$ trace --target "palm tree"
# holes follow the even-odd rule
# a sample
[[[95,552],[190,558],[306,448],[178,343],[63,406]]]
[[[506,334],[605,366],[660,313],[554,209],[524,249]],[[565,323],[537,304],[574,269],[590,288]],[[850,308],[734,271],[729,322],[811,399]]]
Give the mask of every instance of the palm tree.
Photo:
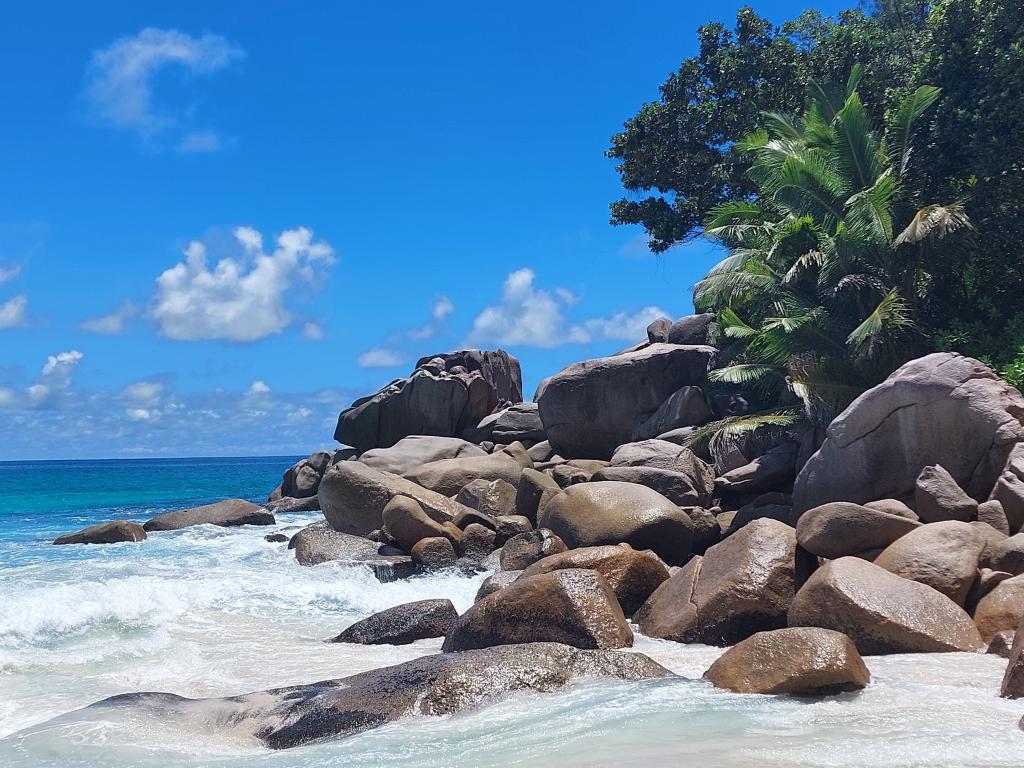
[[[901,185],[912,156],[913,126],[938,98],[939,89],[924,85],[908,96],[880,134],[874,130],[858,94],[859,68],[855,68],[844,88],[813,86],[809,107],[802,117],[765,113],[765,127],[746,137],[737,147],[751,158],[749,174],[760,189],[755,199],[730,202],[711,212],[704,234],[722,242],[730,251],[694,288],[697,308],[716,312],[730,345],[724,351],[731,364],[712,373],[713,380],[757,389],[768,407],[755,414],[712,424],[697,432],[696,439],[720,442],[759,430],[784,429],[803,419],[821,430],[851,400],[925,347],[927,337],[916,322],[918,305],[930,287],[929,263],[949,235],[971,227],[961,204],[912,206],[913,196]]]

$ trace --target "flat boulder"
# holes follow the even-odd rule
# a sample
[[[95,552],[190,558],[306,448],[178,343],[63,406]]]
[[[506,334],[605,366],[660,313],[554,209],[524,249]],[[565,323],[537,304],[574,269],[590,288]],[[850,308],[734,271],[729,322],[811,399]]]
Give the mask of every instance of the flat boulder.
[[[503,480],[514,488],[518,487],[519,479],[523,469],[532,467],[532,462],[521,444],[515,443],[506,448],[488,455],[460,458],[439,460],[422,465],[404,473],[405,478],[425,488],[445,496],[455,496],[465,486],[478,478],[488,481]]]
[[[800,471],[794,487],[794,505],[799,512],[833,501],[863,502],[884,498],[906,499],[914,496],[917,477],[923,467],[937,464],[946,469],[959,487],[974,499],[985,499],[1004,471],[1012,449],[1024,439],[1024,397],[981,362],[953,353],[935,353],[906,363],[881,384],[865,392],[829,425],[824,443]]]
[[[357,461],[348,461],[333,465],[325,474],[317,494],[326,520],[338,531],[363,536],[382,527],[384,507],[396,496],[406,496],[416,500],[433,521],[441,523],[453,520],[465,507],[444,495],[434,492],[400,476],[372,468]]]
[[[460,438],[417,435],[411,435],[403,438],[390,447],[370,449],[359,456],[359,461],[375,469],[400,475],[423,464],[443,459],[485,456],[486,452],[478,446]]]
[[[645,635],[687,643],[699,642],[715,645],[732,645],[760,631],[785,627],[788,610],[795,591],[795,568],[796,540],[791,527],[774,520],[763,519],[750,522],[736,533],[708,550],[703,557],[696,557],[659,586],[633,618]]]
[[[703,386],[717,353],[713,347],[701,345],[685,346],[657,343],[636,351],[572,364],[550,378],[538,391],[537,402],[548,440],[555,451],[566,458],[609,458],[618,446],[629,441],[638,422],[655,412],[673,393],[685,386]]]
[[[981,646],[981,638],[967,613],[949,598],[926,585],[905,579],[865,560],[854,557],[843,557],[825,564],[811,575],[794,598],[787,617],[790,626],[822,627],[842,632],[849,636],[863,655],[902,653],[959,651],[974,652]]]
[[[1000,632],[1016,629],[1024,618],[1024,574],[1000,582],[979,601],[973,613],[974,621],[983,640],[990,641]]]
[[[693,553],[693,523],[688,515],[664,496],[645,486],[628,483],[604,481],[572,485],[553,497],[538,515],[538,527],[548,528],[562,539],[568,548],[573,548],[625,543],[638,550],[652,550],[669,565],[678,565],[686,562]]]
[[[804,512],[797,521],[796,528],[797,540],[804,549],[823,558],[833,559],[865,551],[887,547],[899,538],[920,527],[919,523],[913,520],[849,502],[830,502]]]
[[[985,545],[982,536],[974,526],[961,521],[945,521],[921,526],[895,541],[873,560],[874,564],[901,577],[927,585],[948,597],[962,607],[977,577],[979,560]]]
[[[672,673],[643,654],[596,650],[582,650],[555,643],[534,643],[481,649],[455,654],[432,654],[399,665],[377,669],[344,678],[218,699],[191,699],[168,693],[133,693],[119,695],[91,705],[86,712],[100,715],[109,709],[127,710],[185,733],[201,733],[232,738],[250,735],[271,749],[284,749],[310,743],[337,740],[411,716],[444,716],[477,709],[499,701],[513,693],[527,691],[546,693],[561,689],[575,680],[599,678],[632,681],[672,677]]]
[[[509,444],[515,442],[523,442],[536,443],[546,439],[546,435],[537,404],[532,402],[523,402],[512,405],[505,409],[498,412],[491,429],[491,439],[495,442],[501,444]]]
[[[612,589],[604,577],[592,570],[566,569],[517,579],[514,583],[478,601],[460,617],[455,627],[447,636],[443,646],[443,651],[462,651],[499,645],[545,642],[555,642],[587,649],[608,649],[632,646],[633,636]]]
[[[794,627],[756,633],[727,650],[705,673],[704,678],[717,687],[740,693],[763,694],[786,694],[800,696],[822,696],[863,689],[870,683],[870,674],[858,650],[847,635],[829,629]]]
[[[330,642],[338,643],[406,645],[419,640],[445,636],[453,627],[459,615],[449,599],[431,599],[402,604],[374,614],[350,626]]]
[[[627,545],[604,545],[606,546],[580,548],[550,555],[528,566],[523,572],[523,577],[567,569],[589,569],[600,573],[611,587],[625,616],[632,616],[646,601],[659,585],[671,577],[668,568],[652,551],[640,552]]]
[[[169,512],[156,516],[145,523],[142,527],[148,532],[174,530],[198,525],[207,524],[223,527],[230,527],[246,525],[272,525],[276,523],[274,515],[263,507],[242,499],[230,499],[211,504]]]
[[[148,538],[145,529],[137,523],[123,520],[116,520],[89,526],[76,532],[62,535],[53,540],[53,545],[80,544],[107,544],[125,542],[141,542]]]
[[[288,547],[294,550],[296,559],[301,566],[313,566],[328,562],[336,562],[343,565],[365,567],[371,570],[379,581],[388,582],[413,575],[418,570],[412,559],[396,548],[365,538],[335,531],[328,523],[322,521],[305,527],[292,537]]]

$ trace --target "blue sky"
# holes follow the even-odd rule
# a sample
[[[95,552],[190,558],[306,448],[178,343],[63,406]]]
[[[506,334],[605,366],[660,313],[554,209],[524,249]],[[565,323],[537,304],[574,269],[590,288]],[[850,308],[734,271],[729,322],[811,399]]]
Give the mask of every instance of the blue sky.
[[[601,3],[293,4],[162,3],[18,4],[7,9],[0,33],[0,99],[4,105],[0,134],[0,459],[302,453],[330,444],[336,413],[353,399],[405,373],[418,356],[463,346],[504,347],[521,358],[528,394],[540,379],[572,361],[610,353],[635,341],[651,317],[691,312],[690,288],[714,258],[702,241],[653,257],[641,229],[609,226],[607,204],[621,194],[613,163],[603,156],[608,140],[696,46],[695,29],[711,19],[731,22],[740,3],[651,2],[635,6]],[[776,1],[757,4],[758,10],[781,22],[806,6]],[[815,6],[832,14],[843,5],[823,1]]]

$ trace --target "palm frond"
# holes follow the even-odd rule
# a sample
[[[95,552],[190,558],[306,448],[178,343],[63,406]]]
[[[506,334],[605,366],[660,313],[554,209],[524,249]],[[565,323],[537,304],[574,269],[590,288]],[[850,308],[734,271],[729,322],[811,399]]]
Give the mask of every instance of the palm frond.
[[[882,299],[876,307],[861,324],[851,332],[847,338],[847,344],[852,347],[861,349],[878,338],[884,331],[894,328],[902,328],[911,325],[909,307],[896,289],[892,289]]]
[[[894,247],[911,243],[917,243],[930,238],[935,239],[941,239],[961,229],[974,229],[962,203],[953,203],[948,205],[930,205],[918,210],[906,228],[898,235],[893,243]]]
[[[687,446],[698,452],[707,452],[714,456],[721,455],[730,447],[760,431],[775,435],[784,432],[798,423],[801,419],[801,415],[793,409],[784,408],[765,411],[727,418],[696,427],[691,434]]]
[[[858,95],[856,92],[850,94],[842,108],[836,114],[834,122],[838,139],[836,148],[839,164],[853,183],[853,188],[860,190],[871,187],[879,175],[878,142],[871,129],[869,116]]]
[[[941,89],[933,86],[922,85],[905,99],[892,119],[889,126],[890,162],[896,170],[897,177],[903,177],[909,164],[912,150],[911,141],[915,124],[920,118],[935,102],[941,94]]]
[[[723,329],[724,334],[730,338],[750,338],[757,335],[758,331],[744,322],[732,308],[726,307],[719,314],[718,320]]]
[[[785,374],[781,369],[775,366],[760,364],[736,364],[708,372],[708,379],[714,382],[741,385],[762,381],[769,378],[785,379]]]
[[[847,200],[846,205],[850,226],[866,239],[875,241],[881,245],[888,245],[893,238],[892,206],[900,187],[888,168],[876,180],[872,186],[857,193]]]

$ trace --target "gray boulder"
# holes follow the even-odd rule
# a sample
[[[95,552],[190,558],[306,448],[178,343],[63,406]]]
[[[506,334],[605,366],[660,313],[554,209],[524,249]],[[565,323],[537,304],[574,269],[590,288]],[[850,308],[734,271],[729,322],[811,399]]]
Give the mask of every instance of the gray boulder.
[[[1024,398],[981,362],[952,353],[935,353],[907,363],[879,385],[861,395],[828,426],[825,441],[800,472],[794,487],[794,504],[798,513],[829,501],[841,500],[861,503],[882,498],[908,499],[914,494],[916,478],[924,466],[941,464],[968,495],[976,499],[986,499],[1003,472],[1013,447],[1024,439]]]
[[[848,502],[830,502],[805,512],[797,521],[796,530],[797,540],[804,549],[820,557],[832,559],[888,546],[901,537],[920,527],[919,523],[909,519]]]
[[[706,346],[679,346],[667,344],[654,344],[644,349],[615,356],[585,361],[571,365],[549,379],[536,398],[548,440],[557,453],[567,458],[608,458],[620,444],[630,441],[636,423],[657,410],[669,396],[686,385],[701,386],[706,382],[708,370],[716,357],[716,349]]]
[[[454,626],[458,618],[458,613],[449,599],[432,599],[398,605],[372,615],[350,626],[330,642],[338,643],[406,645],[419,640],[445,636]]]
[[[301,460],[285,471],[280,488],[282,497],[307,498],[315,496],[322,476],[331,462],[331,454],[326,451],[316,451],[307,458]]]
[[[1021,531],[1024,526],[1024,442],[1015,445],[993,489],[989,498],[1000,502],[1006,516],[1011,534]]]
[[[979,562],[984,546],[982,536],[974,526],[960,521],[945,521],[922,526],[911,531],[891,544],[873,561],[875,565],[904,578],[928,585],[963,606],[977,576]]]
[[[537,404],[532,402],[517,403],[497,413],[491,432],[491,437],[495,443],[508,444],[514,442],[524,442],[535,443],[545,440],[546,436]]]
[[[570,548],[626,543],[638,550],[651,549],[670,565],[684,564],[693,553],[694,539],[693,522],[684,511],[660,494],[645,486],[628,483],[603,481],[573,485],[553,497],[538,515],[538,527],[551,529]]]
[[[272,525],[276,523],[274,515],[265,508],[248,501],[240,499],[231,499],[211,504],[179,510],[158,515],[146,522],[143,527],[148,532],[174,530],[198,525],[207,524],[223,527],[230,527],[246,525]]]
[[[607,468],[601,469],[590,478],[595,481],[616,481],[640,484],[655,490],[679,506],[710,506],[714,480],[714,469],[701,460],[689,449],[661,440],[651,439],[626,444],[616,449]]]
[[[364,538],[335,531],[327,522],[318,522],[305,527],[293,536],[289,545],[295,552],[296,559],[301,566],[313,566],[328,562],[335,562],[346,565],[369,568],[380,582],[390,582],[413,575],[418,570],[412,559],[394,547]]]
[[[542,528],[533,531],[521,533],[511,538],[502,546],[500,554],[500,566],[503,571],[521,571],[534,563],[551,555],[566,551],[566,546],[562,539],[547,529]]]
[[[336,530],[362,536],[382,527],[384,506],[396,496],[407,496],[417,501],[434,522],[442,523],[450,521],[467,508],[448,497],[422,487],[416,483],[394,474],[374,469],[356,460],[333,465],[325,474],[318,493],[321,508],[326,519]]]
[[[437,460],[405,472],[403,476],[416,484],[445,496],[455,496],[465,486],[476,479],[495,480],[502,480],[514,487],[518,487],[520,476],[523,469],[532,467],[532,461],[521,444],[515,443],[506,448],[484,456]]]
[[[489,480],[480,478],[472,481],[460,489],[456,497],[456,501],[484,515],[495,517],[511,515],[515,513],[516,506],[517,488],[503,479]]]
[[[536,643],[483,649],[454,654],[433,654],[400,664],[338,679],[218,699],[191,699],[168,693],[124,693],[91,705],[84,714],[110,718],[109,711],[129,712],[131,722],[148,720],[182,733],[256,738],[271,749],[284,749],[310,743],[337,740],[411,716],[445,716],[478,709],[521,691],[548,693],[562,688],[576,680],[599,678],[633,681],[673,677],[672,673],[642,654],[613,651],[586,651],[554,643]]]
[[[647,330],[647,335],[649,343],[663,343],[668,342],[668,338],[672,325],[672,321],[665,317],[660,317],[648,325]]]
[[[763,493],[769,491],[786,489],[792,484],[796,473],[797,444],[787,441],[773,448],[750,462],[724,473],[714,481],[714,488],[721,493],[742,494]]]
[[[646,440],[676,429],[704,424],[712,420],[713,415],[700,388],[693,386],[685,386],[676,391],[663,402],[654,413],[640,421],[633,430],[633,440]]]
[[[949,473],[941,465],[924,466],[916,480],[915,495],[916,511],[922,522],[929,523],[951,520],[969,522],[977,517],[978,502],[966,495]]]
[[[712,312],[681,317],[675,321],[670,328],[667,335],[667,341],[672,344],[689,345],[701,345],[709,343],[709,330],[716,317]]]
[[[390,447],[407,435],[459,436],[503,404],[522,400],[521,374],[518,361],[503,351],[484,351],[470,350],[422,359],[409,379],[398,379],[371,396],[360,399],[340,414],[335,435],[337,441],[364,451],[374,448]]]
[[[137,542],[144,541],[147,537],[146,532],[142,526],[130,521],[118,520],[98,524],[90,526],[73,533],[61,535],[53,541],[53,545],[82,544],[107,544],[125,542]]]
[[[486,452],[476,445],[456,437],[442,437],[418,435],[412,435],[403,438],[390,447],[369,450],[359,456],[359,461],[373,468],[399,475],[426,463],[443,459],[485,456]]]

